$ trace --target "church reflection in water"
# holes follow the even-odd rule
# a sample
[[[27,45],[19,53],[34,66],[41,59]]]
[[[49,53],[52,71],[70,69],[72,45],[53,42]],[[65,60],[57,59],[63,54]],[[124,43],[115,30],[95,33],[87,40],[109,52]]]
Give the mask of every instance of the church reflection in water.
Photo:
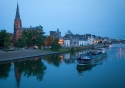
[[[43,76],[45,73],[45,71],[47,68],[41,60],[42,59],[36,58],[34,59],[29,61],[28,59],[28,61],[16,62],[14,64],[14,68],[15,76],[17,84],[17,87],[21,86],[20,85],[20,81],[22,73],[25,77],[29,78],[28,77],[32,76],[37,77],[35,78],[39,81],[42,81],[43,77]]]

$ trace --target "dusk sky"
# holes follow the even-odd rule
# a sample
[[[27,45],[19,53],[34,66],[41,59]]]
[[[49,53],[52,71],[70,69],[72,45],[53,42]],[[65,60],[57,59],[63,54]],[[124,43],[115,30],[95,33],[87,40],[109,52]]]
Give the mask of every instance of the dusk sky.
[[[58,27],[63,37],[67,30],[71,30],[73,34],[91,34],[104,37],[115,38],[124,38],[125,40],[125,0],[18,0],[20,14],[20,17],[22,21],[22,27],[31,27],[29,26],[35,27],[39,25],[43,26],[43,30],[45,31],[46,35],[49,35],[49,31],[56,31]],[[9,32],[13,33],[14,27],[14,21],[16,13],[17,1],[17,0],[1,0],[0,5],[0,30],[5,29]]]

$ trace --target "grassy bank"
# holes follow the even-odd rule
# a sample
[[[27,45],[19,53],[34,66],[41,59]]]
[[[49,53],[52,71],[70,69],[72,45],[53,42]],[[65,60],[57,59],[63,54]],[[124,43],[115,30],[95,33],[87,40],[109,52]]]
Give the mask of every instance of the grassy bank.
[[[92,49],[104,47],[104,45],[103,44],[99,44],[97,45],[93,45],[95,46],[91,45],[84,46],[72,47],[63,47],[61,48],[57,51],[56,52],[62,53],[73,52],[77,52],[83,50]],[[53,51],[49,48],[46,48],[42,50],[49,51]]]

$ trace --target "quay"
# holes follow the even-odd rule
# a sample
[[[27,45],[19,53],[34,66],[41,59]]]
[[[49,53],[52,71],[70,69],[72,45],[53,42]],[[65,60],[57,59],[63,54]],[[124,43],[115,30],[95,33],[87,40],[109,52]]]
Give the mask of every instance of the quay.
[[[21,50],[9,51],[8,52],[1,50],[0,51],[0,63],[3,62],[11,61],[20,60],[25,60],[33,58],[31,57],[36,57],[48,55],[55,54],[59,54],[60,52],[49,51],[45,51],[36,49],[25,49]],[[92,45],[77,47],[73,47],[76,48],[79,50],[82,49],[82,50],[87,49],[91,49],[103,47],[105,46],[102,44],[98,44],[100,45]],[[109,45],[110,44],[106,45],[109,46]],[[69,49],[69,47],[66,48]]]
[[[4,62],[18,60],[24,59],[28,58],[35,57],[43,56],[53,54],[58,54],[58,52],[45,51],[34,49],[25,49],[21,51],[21,50],[10,51],[6,52],[7,51],[0,50],[0,62]]]

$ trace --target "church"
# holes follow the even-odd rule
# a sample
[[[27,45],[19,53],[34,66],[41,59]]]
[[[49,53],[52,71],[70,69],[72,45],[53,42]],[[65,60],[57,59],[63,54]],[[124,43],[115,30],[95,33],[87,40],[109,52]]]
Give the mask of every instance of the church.
[[[19,10],[19,6],[17,2],[16,14],[14,22],[14,41],[17,41],[18,39],[22,34],[23,30],[35,30],[37,28],[35,27],[31,27],[30,25],[30,28],[22,27],[22,22],[20,16]]]

